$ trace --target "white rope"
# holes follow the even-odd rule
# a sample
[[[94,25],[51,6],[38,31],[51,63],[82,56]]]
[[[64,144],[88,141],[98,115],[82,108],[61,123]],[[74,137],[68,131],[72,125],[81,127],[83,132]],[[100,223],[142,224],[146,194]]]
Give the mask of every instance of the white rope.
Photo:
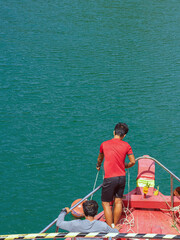
[[[163,195],[160,194],[160,195],[166,203],[168,205],[169,209],[159,209],[163,211],[173,212],[174,215],[173,224],[172,226],[175,227],[178,232],[179,232],[179,231],[176,225],[180,218],[180,205],[175,207],[171,207],[166,200]],[[177,211],[178,215],[174,214],[175,211],[176,213]]]
[[[180,211],[180,205],[172,208],[170,209],[173,211]]]
[[[175,212],[176,211],[180,211],[180,204],[179,206],[173,207],[172,207],[169,209],[162,209],[160,210],[166,211],[170,211]]]
[[[128,227],[127,232],[131,231],[134,232],[132,228],[133,226],[134,228],[135,223],[134,216],[130,209],[129,208],[129,200],[130,184],[130,177],[129,168],[128,171],[128,204],[126,209],[124,205],[122,201],[123,207],[123,211],[125,215],[125,218],[124,218],[120,220],[120,224],[123,225],[123,224],[129,226],[129,229]],[[127,218],[129,217],[130,219]]]
[[[134,227],[135,223],[134,216],[129,208],[125,208],[123,203],[123,209],[125,216],[125,218],[121,219],[120,222],[121,225],[126,225],[127,227],[127,232],[131,231],[133,232],[135,231],[131,228]],[[131,219],[128,219],[129,218]]]
[[[96,178],[94,183],[93,192],[96,186],[97,181],[99,173],[99,170],[96,175]],[[92,193],[90,200],[92,200],[93,195]]]
[[[171,207],[166,200],[162,194],[160,194],[160,195],[166,203],[168,205],[169,209],[162,209],[160,210],[167,211],[173,211],[171,212],[176,211],[180,211],[180,205],[175,207]]]

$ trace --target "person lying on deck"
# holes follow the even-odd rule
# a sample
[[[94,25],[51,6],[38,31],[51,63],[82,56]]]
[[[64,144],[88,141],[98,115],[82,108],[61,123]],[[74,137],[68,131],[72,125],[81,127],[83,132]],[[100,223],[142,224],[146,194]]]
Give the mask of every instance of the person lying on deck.
[[[92,200],[88,200],[83,203],[83,209],[85,216],[85,220],[80,220],[80,219],[69,221],[64,221],[65,215],[69,213],[69,208],[67,207],[61,210],[56,223],[56,226],[62,229],[72,232],[80,232],[84,233],[91,232],[100,232],[107,233],[111,232],[114,233],[118,233],[120,228],[120,225],[118,225],[114,228],[112,228],[109,226],[104,222],[97,220],[94,219],[94,218],[98,211],[98,204],[96,201]],[[89,239],[87,238],[83,238],[86,240]],[[82,240],[82,238],[78,238],[80,239]],[[92,238],[89,238],[90,239],[92,240]]]

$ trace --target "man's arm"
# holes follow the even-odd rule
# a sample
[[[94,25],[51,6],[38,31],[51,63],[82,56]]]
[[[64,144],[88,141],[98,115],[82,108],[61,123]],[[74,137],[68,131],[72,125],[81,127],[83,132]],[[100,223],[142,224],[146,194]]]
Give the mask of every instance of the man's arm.
[[[62,209],[58,217],[56,224],[56,226],[62,229],[69,231],[71,231],[71,224],[70,220],[68,223],[68,221],[64,221],[64,219],[66,215],[69,211],[69,208],[65,208],[63,209]]]
[[[104,154],[103,153],[99,153],[99,155],[97,161],[96,169],[99,171],[100,171],[100,169],[102,162],[104,158]]]
[[[129,161],[129,163],[125,163],[125,168],[129,168],[135,165],[135,158],[133,154],[129,154],[131,155],[128,155]]]

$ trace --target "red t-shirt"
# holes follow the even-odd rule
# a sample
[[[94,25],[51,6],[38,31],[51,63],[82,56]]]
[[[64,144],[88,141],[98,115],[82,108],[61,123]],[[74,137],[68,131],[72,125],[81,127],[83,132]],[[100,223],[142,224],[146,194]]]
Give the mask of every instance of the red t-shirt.
[[[120,176],[125,176],[125,161],[126,155],[134,154],[133,153],[131,147],[128,143],[120,139],[117,139],[113,138],[113,139],[103,142],[100,147],[100,153],[103,153],[105,158],[104,163],[105,178],[115,177]]]

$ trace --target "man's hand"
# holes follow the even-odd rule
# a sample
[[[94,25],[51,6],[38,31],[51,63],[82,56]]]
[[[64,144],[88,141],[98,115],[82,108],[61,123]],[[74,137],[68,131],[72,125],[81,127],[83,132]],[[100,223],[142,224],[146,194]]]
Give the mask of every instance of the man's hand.
[[[96,165],[96,168],[99,172],[100,170],[100,166]]]
[[[70,209],[68,207],[65,207],[65,208],[67,212],[67,215],[70,211]]]
[[[129,163],[125,163],[125,168],[129,168],[135,165],[135,158],[133,154],[129,155],[128,156],[130,162]]]

